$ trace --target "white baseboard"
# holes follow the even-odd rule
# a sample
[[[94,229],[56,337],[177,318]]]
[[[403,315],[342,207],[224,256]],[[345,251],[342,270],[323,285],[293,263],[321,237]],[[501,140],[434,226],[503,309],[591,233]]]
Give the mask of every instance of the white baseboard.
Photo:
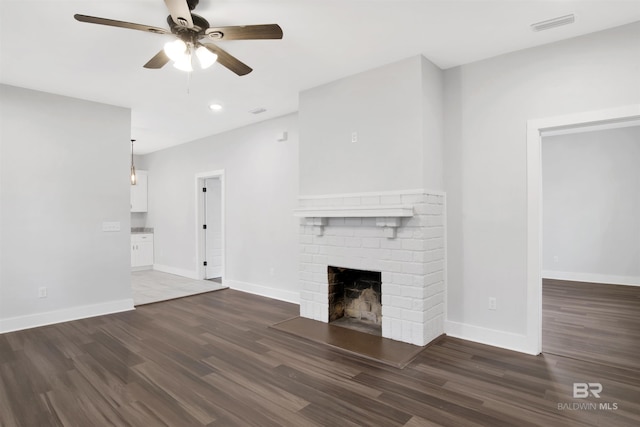
[[[299,293],[291,291],[274,288],[262,285],[232,280],[228,280],[224,279],[222,283],[232,289],[254,294],[270,298],[297,304],[300,303]]]
[[[195,271],[168,266],[159,264],[153,264],[153,270],[168,273],[197,280],[201,279]]]
[[[537,351],[533,349],[531,343],[529,343],[526,335],[511,333],[447,320],[444,325],[446,335],[453,337],[475,342],[533,355],[538,355]]]
[[[562,272],[544,270],[546,271],[542,271],[542,277],[548,279],[585,282],[592,283],[613,284],[617,285],[640,286],[640,276],[622,276],[588,273]]]
[[[64,322],[121,312],[125,311],[134,310],[134,306],[133,299],[125,299],[123,300],[113,301],[102,303],[75,307],[59,310],[9,318],[0,319],[0,333],[4,333]]]

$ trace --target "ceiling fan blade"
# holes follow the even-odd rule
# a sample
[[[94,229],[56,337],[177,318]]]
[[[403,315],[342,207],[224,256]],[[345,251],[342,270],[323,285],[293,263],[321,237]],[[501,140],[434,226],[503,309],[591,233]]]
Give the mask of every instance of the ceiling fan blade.
[[[170,59],[163,50],[161,50],[144,65],[144,68],[151,69],[160,69],[170,61]]]
[[[164,0],[167,7],[174,22],[179,26],[189,28],[193,28],[193,23],[190,10],[186,0]]]
[[[246,75],[252,71],[252,68],[242,62],[224,50],[215,45],[211,44],[201,44],[209,50],[219,56],[218,57],[217,61],[224,66],[233,72],[240,76]]]
[[[221,40],[241,40],[264,39],[282,39],[283,35],[283,32],[280,26],[276,24],[265,24],[263,25],[231,26],[223,27],[212,27],[205,30],[205,34],[212,39]]]
[[[83,15],[79,14],[75,14],[74,17],[77,21],[96,24],[118,27],[142,31],[155,33],[160,34],[171,34],[169,31],[162,28],[151,26],[115,20]]]

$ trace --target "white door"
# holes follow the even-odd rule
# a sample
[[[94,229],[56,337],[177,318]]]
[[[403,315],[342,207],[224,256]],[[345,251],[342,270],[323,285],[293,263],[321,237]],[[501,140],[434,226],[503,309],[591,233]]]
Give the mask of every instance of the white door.
[[[204,230],[205,236],[205,262],[206,260],[205,275],[205,279],[218,278],[222,276],[222,214],[221,207],[222,203],[221,196],[221,182],[219,178],[207,178],[204,182],[204,186],[207,190],[203,193],[205,201],[204,205],[205,209],[204,215],[206,227]]]

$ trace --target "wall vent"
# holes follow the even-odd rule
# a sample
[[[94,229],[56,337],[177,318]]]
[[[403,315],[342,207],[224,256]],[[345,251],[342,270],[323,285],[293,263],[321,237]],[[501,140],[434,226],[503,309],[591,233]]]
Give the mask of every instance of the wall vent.
[[[567,15],[531,24],[531,29],[536,32],[546,30],[565,25],[571,24],[575,22],[575,16],[576,15],[572,14]]]

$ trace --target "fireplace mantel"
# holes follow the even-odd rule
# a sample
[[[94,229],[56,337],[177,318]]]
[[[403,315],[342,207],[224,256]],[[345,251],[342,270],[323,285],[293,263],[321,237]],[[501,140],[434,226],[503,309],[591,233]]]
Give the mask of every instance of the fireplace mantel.
[[[305,219],[307,225],[314,225],[314,234],[320,236],[323,234],[323,227],[326,226],[329,218],[376,218],[376,226],[383,228],[384,236],[388,238],[395,238],[396,234],[396,230],[401,224],[401,219],[415,216],[413,206],[409,205],[378,205],[376,206],[335,206],[302,208],[294,209],[294,216]]]
[[[413,206],[407,205],[379,205],[375,206],[337,206],[300,208],[294,209],[294,216],[302,218],[367,218],[371,217],[382,218],[395,218],[410,217],[414,216]]]

